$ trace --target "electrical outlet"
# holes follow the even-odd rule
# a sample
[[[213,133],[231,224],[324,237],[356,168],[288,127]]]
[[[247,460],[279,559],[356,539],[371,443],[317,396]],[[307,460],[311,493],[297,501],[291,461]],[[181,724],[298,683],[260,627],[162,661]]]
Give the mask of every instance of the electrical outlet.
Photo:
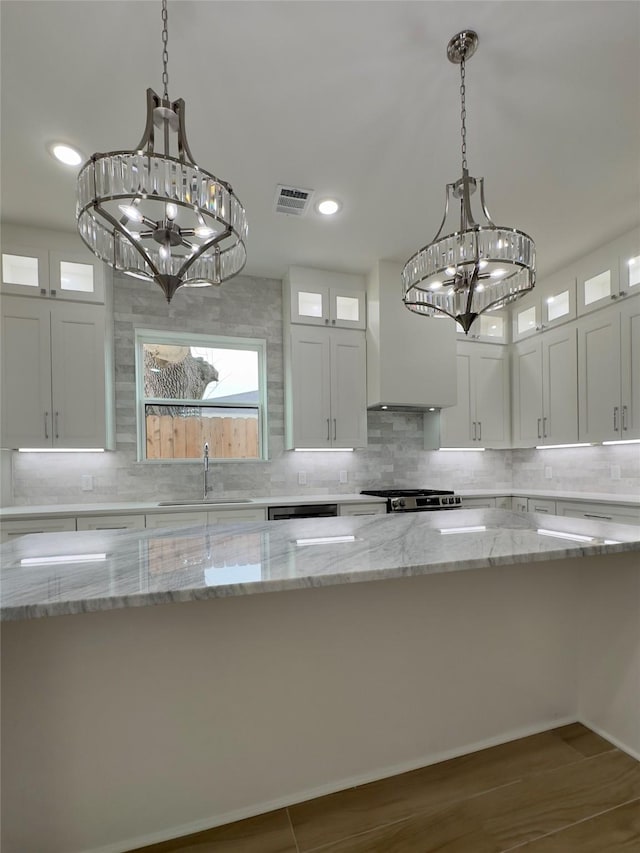
[[[298,473],[298,484],[301,485],[306,485],[307,481],[306,472],[301,471],[299,472]]]
[[[547,479],[552,479],[552,467],[550,466],[545,466],[544,471],[544,478]]]
[[[93,491],[93,476],[89,474],[81,475],[81,487],[82,491]]]
[[[621,478],[621,469],[619,465],[611,465],[610,470],[611,479],[618,480]]]
[[[346,484],[348,481],[348,472],[344,470],[343,470],[339,472],[339,482],[342,484]]]

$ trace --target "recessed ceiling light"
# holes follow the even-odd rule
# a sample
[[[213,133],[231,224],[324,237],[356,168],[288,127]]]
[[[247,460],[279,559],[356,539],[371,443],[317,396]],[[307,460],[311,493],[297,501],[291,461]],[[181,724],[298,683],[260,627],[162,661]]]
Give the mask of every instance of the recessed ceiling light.
[[[339,210],[340,206],[339,202],[333,199],[324,199],[318,203],[317,208],[318,212],[324,215],[329,216],[336,214]]]
[[[80,153],[75,149],[65,144],[57,143],[50,147],[50,153],[59,161],[66,165],[73,166],[81,165],[83,159]]]

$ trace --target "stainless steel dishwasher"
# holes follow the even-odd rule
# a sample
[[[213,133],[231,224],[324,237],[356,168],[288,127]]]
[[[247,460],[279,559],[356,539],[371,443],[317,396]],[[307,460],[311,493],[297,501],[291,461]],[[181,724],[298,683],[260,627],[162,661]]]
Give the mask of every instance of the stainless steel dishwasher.
[[[303,518],[324,517],[332,517],[338,515],[338,506],[336,503],[312,504],[268,506],[268,520],[277,520]]]

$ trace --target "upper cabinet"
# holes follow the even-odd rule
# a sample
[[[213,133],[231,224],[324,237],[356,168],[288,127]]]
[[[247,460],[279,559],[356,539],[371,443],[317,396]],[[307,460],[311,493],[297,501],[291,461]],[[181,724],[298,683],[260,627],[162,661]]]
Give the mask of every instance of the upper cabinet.
[[[0,273],[0,290],[5,294],[52,298],[64,300],[103,303],[105,299],[105,284],[111,274],[109,268],[86,248],[77,234],[20,228],[8,225],[2,228],[2,239]]]
[[[337,449],[361,447],[367,444],[366,381],[366,342],[363,334],[349,330],[327,330],[293,326],[286,344],[285,356],[287,373],[286,414],[286,447],[291,448]]]
[[[569,269],[539,280],[534,290],[515,303],[512,312],[512,337],[514,342],[520,341],[534,334],[561,324],[576,318],[576,276],[573,270]]]
[[[578,441],[577,355],[576,330],[573,324],[562,328],[553,330],[515,345],[512,360],[512,386],[513,440],[514,446],[537,446],[555,444],[574,443]]]
[[[607,306],[613,301],[624,298],[640,291],[640,232],[633,230],[581,260],[577,266],[577,313],[582,315]]]
[[[578,326],[578,354],[579,376],[578,385],[580,442],[616,441],[640,438],[640,299],[633,299],[580,319]]]
[[[458,342],[456,362],[458,400],[457,405],[442,409],[440,416],[440,447],[506,448],[510,446],[509,377],[509,364],[505,347],[465,342]]]
[[[3,298],[1,318],[2,380],[1,390],[2,398],[1,445],[7,448],[106,448],[112,439],[107,422],[107,350],[105,346],[105,313],[102,307],[9,296]]]
[[[290,308],[290,322],[295,324],[318,325],[337,328],[366,329],[366,311],[365,280],[363,276],[291,266],[285,279],[285,302]]]
[[[509,342],[509,317],[507,309],[506,310],[491,311],[481,315],[475,320],[467,336],[463,329],[456,322],[456,331],[458,340],[474,340],[482,342],[495,343],[500,343],[504,344]]]

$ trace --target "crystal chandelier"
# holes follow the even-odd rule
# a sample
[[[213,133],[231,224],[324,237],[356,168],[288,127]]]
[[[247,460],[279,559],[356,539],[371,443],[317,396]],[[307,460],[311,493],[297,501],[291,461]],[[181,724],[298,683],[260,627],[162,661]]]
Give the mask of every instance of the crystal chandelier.
[[[468,173],[466,151],[465,64],[477,49],[478,37],[475,32],[466,29],[450,39],[447,50],[449,61],[460,65],[461,81],[460,89],[461,99],[462,177],[455,182],[446,185],[445,211],[439,230],[431,242],[412,256],[405,264],[402,274],[403,301],[410,310],[428,316],[449,316],[456,320],[467,334],[477,315],[506,306],[533,288],[535,283],[535,244],[528,235],[517,229],[494,225],[487,209],[484,194],[484,179],[471,177]],[[471,206],[471,197],[478,189],[483,220],[480,224],[474,219]],[[451,198],[460,200],[459,218],[454,211],[450,214]]]
[[[245,265],[247,226],[245,210],[230,185],[197,165],[187,143],[184,124],[185,105],[183,100],[170,101],[168,95],[168,27],[167,0],[162,1],[163,82],[164,90],[162,99],[151,89],[147,89],[147,116],[144,134],[136,150],[94,154],[83,167],[78,178],[77,222],[80,235],[91,251],[113,268],[131,276],[158,283],[169,302],[179,287],[218,285],[239,273]]]

